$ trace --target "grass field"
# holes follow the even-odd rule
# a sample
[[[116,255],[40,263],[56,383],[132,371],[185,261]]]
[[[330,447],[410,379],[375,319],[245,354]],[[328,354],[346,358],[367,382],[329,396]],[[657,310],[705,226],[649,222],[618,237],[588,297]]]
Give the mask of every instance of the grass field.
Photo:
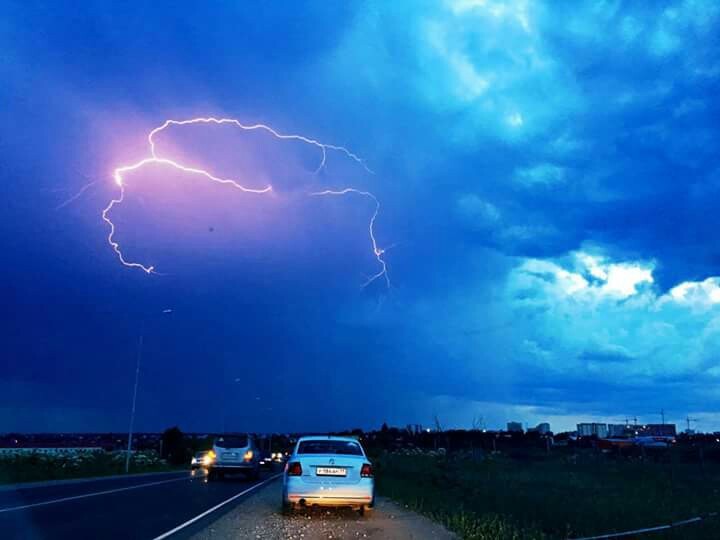
[[[521,460],[494,456],[479,460],[412,455],[385,454],[377,460],[377,491],[441,522],[465,539],[492,540],[570,538],[654,526],[720,510],[720,465],[680,463],[671,459],[663,463],[648,461],[616,461],[591,452],[571,459],[569,455],[538,456]],[[686,539],[720,538],[720,521],[716,518],[700,524],[689,525],[670,532],[655,533],[642,537]]]
[[[0,459],[0,484],[16,483],[77,478],[123,474],[125,470],[124,453],[102,453],[79,456],[48,456],[37,454],[32,455],[11,457]],[[155,472],[174,470],[165,461],[157,459],[154,454],[146,454],[140,453],[133,456],[130,466],[130,473]]]

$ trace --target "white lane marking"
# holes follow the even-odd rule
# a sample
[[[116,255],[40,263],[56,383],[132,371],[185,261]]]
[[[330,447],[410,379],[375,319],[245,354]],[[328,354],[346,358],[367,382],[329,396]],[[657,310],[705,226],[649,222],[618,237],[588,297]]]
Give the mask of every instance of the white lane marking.
[[[198,478],[202,477],[190,477],[184,476],[184,477],[165,480],[106,490],[79,495],[60,498],[24,505],[4,508],[0,509],[0,513],[8,512],[26,509],[53,504],[75,500],[120,492],[174,482]]]
[[[56,487],[62,487],[67,485],[80,484],[84,484],[102,481],[112,481],[120,479],[140,479],[150,477],[171,476],[175,477],[186,473],[162,471],[162,472],[139,473],[111,475],[66,479],[30,482],[24,482],[12,484],[6,484],[0,485],[0,493],[9,491],[28,490],[39,488]]]
[[[185,528],[220,508],[228,504],[238,498],[280,477],[284,473],[279,473],[271,477],[240,492],[185,522],[170,530],[154,538],[153,540],[162,540]]]

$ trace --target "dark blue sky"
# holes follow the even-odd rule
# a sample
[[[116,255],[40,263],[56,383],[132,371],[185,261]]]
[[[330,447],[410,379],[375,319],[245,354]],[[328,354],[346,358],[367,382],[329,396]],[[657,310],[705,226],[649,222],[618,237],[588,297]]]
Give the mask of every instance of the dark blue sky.
[[[235,3],[5,2],[0,31],[0,143],[3,341],[0,369],[0,430],[123,430],[127,425],[138,339],[146,336],[138,404],[138,429],[155,431],[176,423],[188,430],[326,430],[391,422],[468,426],[480,416],[490,428],[514,419],[566,429],[579,419],[658,421],[661,407],[677,423],[689,413],[703,429],[720,429],[720,251],[718,247],[720,37],[718,3],[695,0],[641,3],[615,1],[578,3],[452,0],[435,2]],[[122,266],[109,245],[101,211],[119,191],[111,172],[148,156],[146,133],[168,119],[200,116],[229,116],[347,147],[365,159],[373,174],[335,152],[317,175],[317,149],[223,127],[171,128],[158,143],[168,155],[254,187],[275,186],[273,197],[244,194],[155,166],[128,177],[125,202],[112,213],[124,251],[130,259],[157,265],[159,276]],[[307,192],[350,186],[374,192],[383,205],[375,227],[380,246],[394,246],[386,255],[393,287],[360,285],[377,270],[366,231],[373,204],[363,196],[317,200]],[[95,182],[71,203],[62,204],[90,182]]]

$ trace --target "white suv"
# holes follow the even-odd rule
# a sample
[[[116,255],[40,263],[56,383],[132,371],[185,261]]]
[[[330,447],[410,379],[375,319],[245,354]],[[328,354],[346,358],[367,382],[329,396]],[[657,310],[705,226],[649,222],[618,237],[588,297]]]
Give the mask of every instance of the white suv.
[[[212,449],[207,453],[205,467],[208,473],[208,480],[212,481],[221,478],[227,473],[243,473],[249,478],[255,479],[259,477],[260,457],[260,452],[252,435],[243,434],[239,435],[225,435],[216,437]]]

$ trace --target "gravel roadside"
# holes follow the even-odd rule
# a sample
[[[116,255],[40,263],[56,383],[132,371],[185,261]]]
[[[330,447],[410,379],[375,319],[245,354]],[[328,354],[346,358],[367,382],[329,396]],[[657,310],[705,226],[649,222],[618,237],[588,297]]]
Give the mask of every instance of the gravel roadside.
[[[192,540],[258,539],[294,539],[313,540],[369,538],[395,540],[448,540],[458,538],[439,525],[386,499],[378,497],[373,515],[367,519],[348,509],[338,509],[328,510],[316,509],[300,512],[290,516],[283,515],[280,510],[282,481],[276,481],[248,498],[235,509],[208,526],[205,530],[193,536]]]

